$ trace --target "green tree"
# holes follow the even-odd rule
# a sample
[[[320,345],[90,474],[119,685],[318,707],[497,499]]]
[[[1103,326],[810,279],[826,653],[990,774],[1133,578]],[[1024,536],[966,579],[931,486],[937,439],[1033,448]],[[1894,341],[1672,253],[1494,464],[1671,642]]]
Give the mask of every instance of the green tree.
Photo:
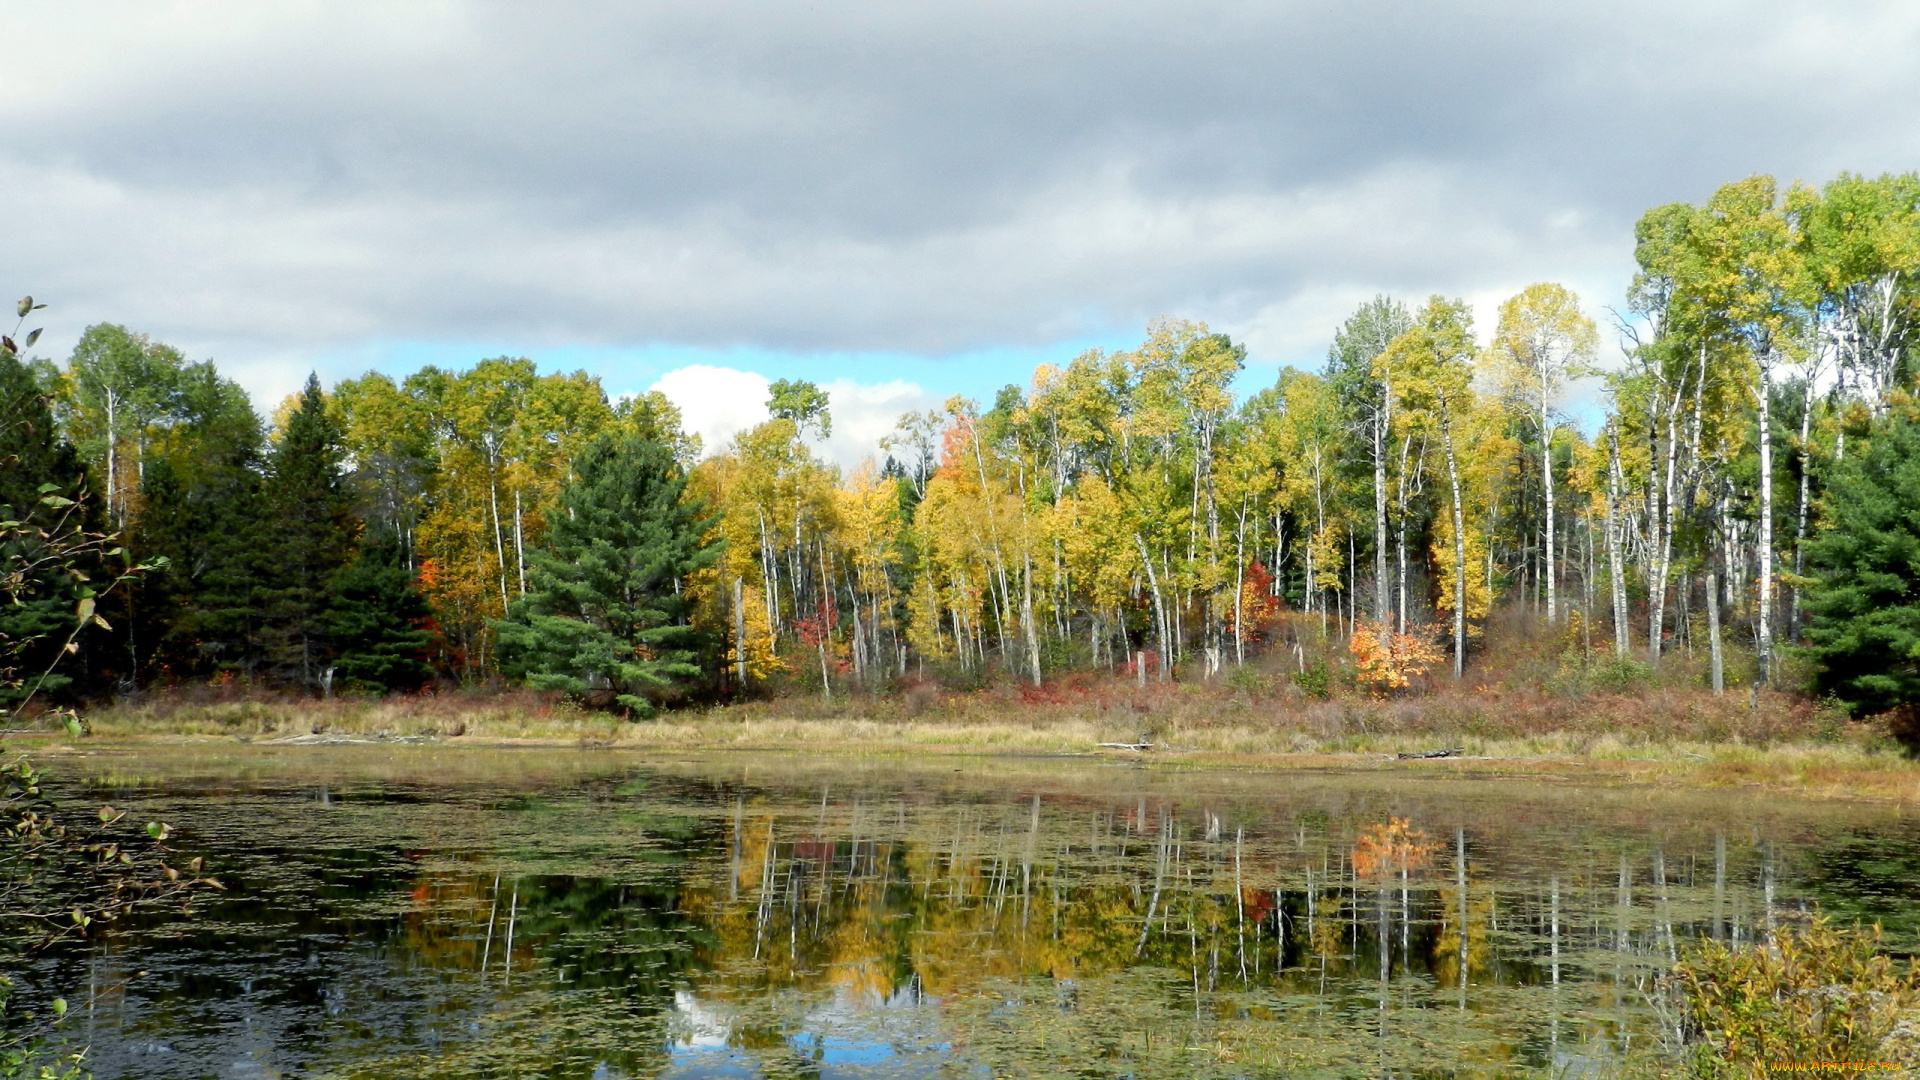
[[[633,714],[648,715],[658,699],[679,691],[703,674],[699,661],[700,634],[689,622],[692,603],[685,589],[690,576],[716,562],[721,549],[706,538],[711,525],[701,506],[682,499],[687,477],[668,447],[629,435],[597,439],[576,458],[574,479],[562,490],[559,506],[549,515],[548,549],[529,551],[529,592],[510,606],[508,618],[496,623],[504,670],[538,688],[559,690],[592,703],[605,701]]]
[[[338,574],[328,624],[329,641],[335,653],[334,676],[340,685],[377,694],[416,690],[434,677],[429,658],[433,638],[430,607],[416,584],[414,574],[405,567],[397,545],[390,541],[379,548],[363,549],[358,559]]]
[[[344,474],[340,427],[330,413],[316,376],[311,374],[270,455],[267,497],[272,530],[272,560],[267,568],[266,589],[269,653],[276,675],[316,686],[326,666],[327,621],[333,598],[334,577],[351,559],[359,525],[352,512],[352,494]]]
[[[1920,703],[1920,424],[1908,417],[1896,417],[1834,467],[1823,501],[1823,525],[1808,544],[1811,619],[1807,629],[1808,652],[1819,664],[1815,688],[1842,701],[1856,717]]]
[[[177,350],[120,326],[101,323],[87,328],[77,342],[64,376],[63,417],[69,436],[103,480],[107,514],[113,525],[125,529],[132,515],[132,498],[137,492],[156,433],[178,406],[179,381],[185,360]]]
[[[0,348],[0,583],[4,583],[4,603],[0,603],[0,715],[34,692],[57,692],[72,684],[70,675],[52,671],[63,644],[77,628],[76,609],[97,553],[85,550],[81,561],[70,566],[60,555],[61,548],[91,523],[86,505],[87,471],[73,447],[60,438],[40,384],[12,353]]]
[[[144,470],[140,494],[142,512],[134,518],[129,545],[141,559],[165,558],[171,572],[145,580],[139,589],[131,633],[140,644],[142,672],[166,678],[228,671],[251,678],[262,661],[263,574],[274,553],[264,492],[262,427],[243,390],[203,363],[183,371],[180,412],[168,435],[173,451],[153,458]]]
[[[1595,327],[1580,309],[1577,297],[1561,285],[1537,282],[1502,304],[1497,329],[1489,353],[1501,391],[1512,406],[1534,424],[1538,433],[1544,508],[1542,527],[1544,542],[1542,573],[1545,589],[1547,622],[1557,622],[1557,585],[1559,569],[1556,553],[1556,486],[1553,465],[1553,440],[1560,409],[1570,382],[1591,373],[1599,339]]]
[[[769,388],[768,411],[774,418],[791,421],[803,436],[810,428],[821,440],[831,435],[831,418],[828,395],[815,384],[804,380],[782,380],[775,381]]]
[[[1387,556],[1389,460],[1394,456],[1390,434],[1393,429],[1394,373],[1391,361],[1379,362],[1393,341],[1413,326],[1405,305],[1382,294],[1357,308],[1336,333],[1327,359],[1328,376],[1342,407],[1362,422],[1369,443],[1374,492],[1374,620],[1385,624],[1390,610]]]
[[[1452,557],[1450,588],[1453,619],[1453,672],[1456,680],[1463,676],[1468,620],[1467,530],[1463,500],[1462,454],[1457,451],[1456,438],[1463,420],[1472,410],[1471,368],[1476,354],[1470,308],[1464,301],[1435,295],[1416,314],[1413,328],[1404,333],[1375,363],[1403,373],[1400,394],[1403,409],[1420,415],[1437,426],[1449,493]]]

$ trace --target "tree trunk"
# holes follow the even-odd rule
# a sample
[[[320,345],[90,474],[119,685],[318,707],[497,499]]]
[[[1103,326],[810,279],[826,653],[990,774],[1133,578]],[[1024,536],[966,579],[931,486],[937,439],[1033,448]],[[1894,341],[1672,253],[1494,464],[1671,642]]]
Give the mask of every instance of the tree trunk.
[[[1029,655],[1032,682],[1035,687],[1041,686],[1043,681],[1040,649],[1032,602],[1032,580],[1033,570],[1030,556],[1023,555],[1026,582],[1023,591],[1023,609],[1022,613]]]
[[[1675,521],[1674,507],[1679,447],[1677,415],[1683,389],[1676,386],[1667,412],[1665,461],[1661,489],[1655,501],[1657,513],[1657,549],[1654,555],[1653,573],[1649,582],[1649,631],[1648,654],[1650,663],[1657,665],[1662,655],[1666,594],[1672,558],[1672,543]]]
[[[1375,503],[1375,592],[1374,619],[1383,626],[1387,624],[1389,617],[1389,585],[1386,543],[1388,534],[1386,476],[1387,429],[1390,422],[1391,391],[1387,380],[1382,380],[1382,402],[1375,418],[1373,438]]]
[[[496,554],[499,567],[499,588],[504,610],[508,602],[504,557],[504,543],[498,504],[496,483],[490,469],[489,484],[489,491],[493,528],[496,544]]]
[[[1168,621],[1164,600],[1154,567],[1143,538],[1136,532],[1136,542],[1146,570],[1153,599],[1156,617],[1156,633],[1159,638],[1160,654],[1160,668],[1159,675],[1161,682],[1165,680],[1168,656]]]
[[[1451,493],[1455,556],[1454,561],[1454,640],[1453,673],[1456,681],[1462,678],[1464,671],[1464,651],[1466,640],[1466,552],[1464,540],[1464,519],[1461,491],[1454,449],[1451,437],[1450,409],[1447,397],[1443,393],[1440,398],[1443,445]]]
[[[1770,422],[1771,348],[1762,350],[1758,374],[1759,494],[1757,551],[1758,569],[1758,593],[1756,597],[1756,644],[1758,655],[1760,684],[1770,684],[1773,664],[1773,617],[1774,587],[1772,448]]]
[[[1552,429],[1542,411],[1542,468],[1545,508],[1544,533],[1544,549],[1545,563],[1543,569],[1545,592],[1546,618],[1549,625],[1554,625],[1557,617],[1555,495],[1551,448]]]
[[[1809,518],[1810,476],[1812,463],[1810,439],[1810,421],[1814,400],[1812,375],[1810,371],[1804,385],[1803,406],[1799,437],[1800,478],[1794,548],[1794,573],[1796,580],[1791,592],[1788,634],[1790,641],[1798,641],[1800,637],[1801,609],[1801,587],[1797,580],[1804,572],[1804,548]]]
[[[738,689],[743,692],[747,685],[747,649],[743,595],[743,580],[736,576],[733,585],[734,623],[736,658],[736,676]]]
[[[527,590],[524,554],[523,518],[520,492],[516,490],[514,496],[514,507],[516,550],[516,564],[518,575],[519,596],[525,597]]]
[[[115,505],[117,494],[117,443],[116,414],[117,396],[112,388],[108,386],[106,390],[107,419],[106,459],[107,469],[107,508],[109,520],[116,524],[124,524],[122,519],[125,515],[117,515]]]
[[[1236,666],[1244,665],[1244,627],[1243,623],[1244,609],[1243,601],[1245,578],[1245,534],[1248,515],[1245,497],[1238,517],[1236,533],[1236,570],[1233,612]]]
[[[1709,636],[1711,688],[1716,697],[1724,694],[1724,672],[1720,612],[1719,576],[1711,567],[1705,576],[1705,582]]]

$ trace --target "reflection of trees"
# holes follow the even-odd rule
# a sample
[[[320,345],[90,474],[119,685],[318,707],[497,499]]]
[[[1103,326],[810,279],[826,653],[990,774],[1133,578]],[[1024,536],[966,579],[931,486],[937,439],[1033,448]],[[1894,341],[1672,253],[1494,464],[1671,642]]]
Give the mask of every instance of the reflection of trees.
[[[142,991],[140,1030],[214,1033],[206,1003],[245,1000],[253,1028],[288,1061],[360,1062],[353,1074],[589,1076],[602,1065],[627,1077],[660,1071],[691,1008],[717,1016],[735,1053],[769,1075],[803,1075],[822,1032],[885,1043],[901,1030],[991,1071],[1193,1076],[1421,1069],[1467,1075],[1542,1067],[1555,1055],[1615,1045],[1646,1027],[1644,989],[1680,941],[1703,932],[1750,941],[1791,905],[1770,848],[1756,839],[1708,834],[1659,844],[1577,832],[1552,848],[1515,843],[1511,827],[1393,816],[1377,804],[1280,819],[1138,800],[839,803],[664,784],[595,787],[580,799],[521,797],[481,815],[484,841],[472,839],[473,817],[447,819],[425,843],[368,845],[356,834],[314,863],[280,855],[167,970],[173,992]],[[1903,848],[1848,838],[1815,859],[1815,882],[1880,881],[1898,903]],[[892,1011],[920,1018],[894,1027],[857,1018]]]

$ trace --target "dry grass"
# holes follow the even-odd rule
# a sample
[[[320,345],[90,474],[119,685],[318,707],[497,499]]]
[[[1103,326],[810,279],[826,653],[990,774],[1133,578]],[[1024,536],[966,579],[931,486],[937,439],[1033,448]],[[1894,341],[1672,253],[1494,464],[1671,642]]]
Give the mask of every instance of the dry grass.
[[[97,709],[87,717],[95,734],[112,738],[201,736],[253,741],[305,736],[428,737],[474,742],[528,741],[646,748],[791,750],[797,747],[868,754],[957,753],[1033,754],[1100,753],[1097,744],[1145,739],[1185,760],[1208,763],[1412,769],[1492,774],[1517,772],[1784,788],[1850,797],[1920,799],[1920,768],[1901,752],[1882,723],[1849,722],[1839,711],[1793,693],[1735,690],[1716,697],[1700,687],[1699,661],[1677,651],[1656,672],[1595,656],[1578,625],[1545,634],[1522,613],[1508,613],[1495,623],[1464,684],[1430,676],[1404,697],[1382,700],[1352,690],[1341,648],[1304,621],[1286,630],[1303,649],[1277,648],[1265,660],[1213,680],[1141,684],[1103,673],[1076,673],[1037,687],[1006,680],[981,689],[957,690],[919,679],[871,693],[792,692],[776,699],[669,712],[654,720],[629,723],[530,691],[462,690],[393,698],[323,700],[210,687],[175,688]],[[1303,664],[1328,662],[1330,695],[1318,700],[1292,678]],[[1394,761],[1394,754],[1456,748],[1462,756],[1429,762]]]

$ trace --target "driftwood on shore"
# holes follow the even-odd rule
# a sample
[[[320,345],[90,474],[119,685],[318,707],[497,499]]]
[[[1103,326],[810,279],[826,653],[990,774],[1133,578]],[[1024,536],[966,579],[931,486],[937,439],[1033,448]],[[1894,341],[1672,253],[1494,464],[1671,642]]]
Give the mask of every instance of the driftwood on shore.
[[[348,745],[401,743],[406,744],[437,742],[439,737],[431,735],[376,735],[365,736],[316,732],[312,734],[288,736],[260,741],[260,745]]]
[[[1455,757],[1461,755],[1464,751],[1459,748],[1449,748],[1421,752],[1399,753],[1395,755],[1397,760],[1433,759]]]
[[[1108,742],[1097,743],[1097,747],[1142,752],[1152,749],[1154,744],[1142,737],[1139,741],[1130,743]]]

